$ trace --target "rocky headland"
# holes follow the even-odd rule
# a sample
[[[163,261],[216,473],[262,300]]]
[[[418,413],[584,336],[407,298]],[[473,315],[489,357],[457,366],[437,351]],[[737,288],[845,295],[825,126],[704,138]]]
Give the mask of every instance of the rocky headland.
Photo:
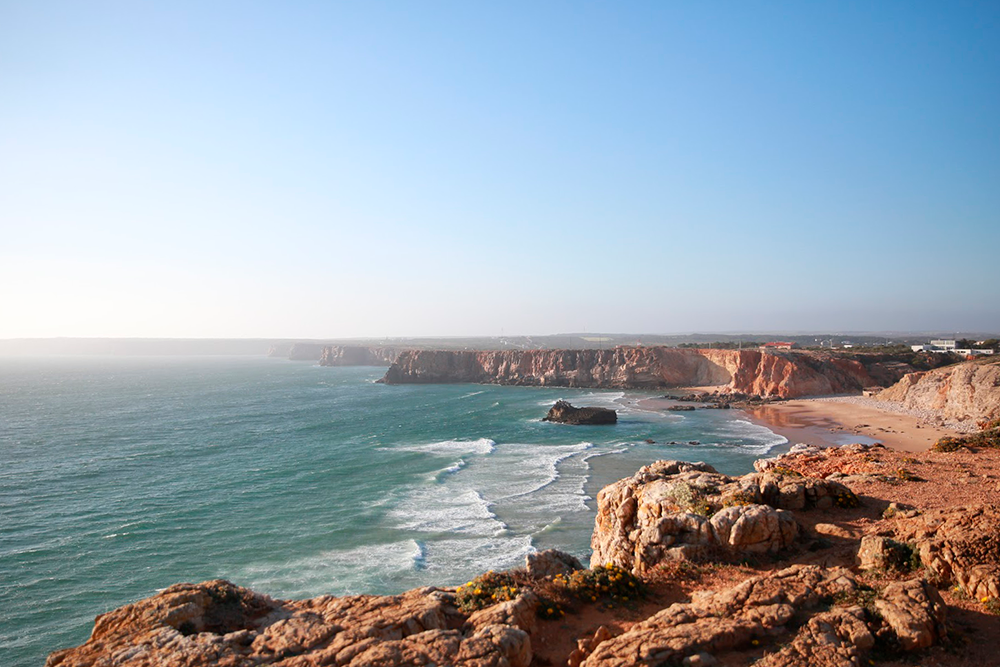
[[[923,664],[950,667],[996,664],[990,639],[1000,635],[1000,449],[971,447],[914,455],[877,446],[854,445],[827,449],[797,446],[785,455],[756,462],[754,473],[728,477],[701,463],[657,461],[599,493],[590,569],[559,551],[530,554],[523,569],[489,573],[459,587],[427,587],[392,596],[326,596],[300,601],[277,600],[223,581],[175,585],[156,595],[98,617],[91,638],[81,646],[51,654],[48,667],[135,666],[365,665],[569,666],[686,665],[842,666]]]
[[[317,357],[321,366],[390,366],[401,352],[398,348],[333,345],[322,346],[321,354]]]
[[[510,350],[474,351],[408,350],[401,353],[381,381],[390,384],[429,383],[473,383],[509,385],[614,388],[636,388],[711,387],[723,393],[739,392],[746,395],[783,398],[860,392],[864,388],[878,385],[889,371],[883,363],[878,365],[878,379],[872,376],[876,363],[870,368],[859,361],[827,353],[798,351],[764,352],[757,350],[683,349],[657,346],[639,347],[621,347],[602,350]],[[899,378],[904,370],[896,369],[893,379]]]

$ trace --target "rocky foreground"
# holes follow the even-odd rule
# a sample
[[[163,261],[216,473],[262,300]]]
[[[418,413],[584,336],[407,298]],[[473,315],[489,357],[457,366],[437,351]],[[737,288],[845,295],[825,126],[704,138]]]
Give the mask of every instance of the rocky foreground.
[[[755,473],[732,478],[700,463],[658,461],[599,493],[591,567],[586,569],[573,557],[553,551],[530,555],[524,568],[506,573],[488,573],[456,589],[428,587],[393,596],[322,597],[299,601],[279,601],[223,581],[176,585],[159,594],[98,617],[91,638],[80,647],[52,653],[46,665],[68,667],[130,665],[201,666],[418,665],[514,666],[547,665],[721,665],[725,666],[998,665],[992,643],[1000,631],[1000,450],[986,448],[909,455],[880,448],[856,445],[828,451],[799,446],[780,458],[757,461]]]

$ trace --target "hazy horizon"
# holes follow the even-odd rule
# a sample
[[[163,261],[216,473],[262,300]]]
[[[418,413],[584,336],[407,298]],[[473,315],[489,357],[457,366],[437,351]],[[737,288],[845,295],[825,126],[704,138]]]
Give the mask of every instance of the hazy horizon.
[[[683,5],[637,2],[622,5],[405,3],[20,3],[0,1],[0,249],[0,338],[335,339],[552,335],[562,332],[999,332],[1000,261],[1000,5],[993,3],[765,4]]]

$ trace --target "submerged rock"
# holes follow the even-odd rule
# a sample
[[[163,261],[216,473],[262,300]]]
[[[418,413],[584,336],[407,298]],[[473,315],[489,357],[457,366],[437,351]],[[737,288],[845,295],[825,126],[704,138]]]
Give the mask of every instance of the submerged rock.
[[[558,400],[543,420],[553,422],[577,425],[608,425],[617,423],[617,414],[615,410],[597,407],[582,407],[578,408],[563,400]]]

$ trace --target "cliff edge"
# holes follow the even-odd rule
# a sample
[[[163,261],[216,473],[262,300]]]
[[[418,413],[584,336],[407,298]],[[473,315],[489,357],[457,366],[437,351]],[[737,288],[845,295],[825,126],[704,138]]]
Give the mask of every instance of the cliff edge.
[[[647,389],[698,386],[717,387],[722,392],[784,398],[857,392],[864,388],[878,384],[861,362],[818,352],[763,352],[756,350],[681,349],[657,346],[641,347],[621,347],[604,350],[532,350],[464,351],[410,350],[401,353],[381,381],[388,384],[432,383],[473,383],[509,385]]]
[[[907,374],[894,385],[880,392],[874,397],[878,400],[896,402],[908,409],[937,411],[946,421],[963,422],[975,422],[1000,417],[1000,358],[966,362],[929,371]]]

